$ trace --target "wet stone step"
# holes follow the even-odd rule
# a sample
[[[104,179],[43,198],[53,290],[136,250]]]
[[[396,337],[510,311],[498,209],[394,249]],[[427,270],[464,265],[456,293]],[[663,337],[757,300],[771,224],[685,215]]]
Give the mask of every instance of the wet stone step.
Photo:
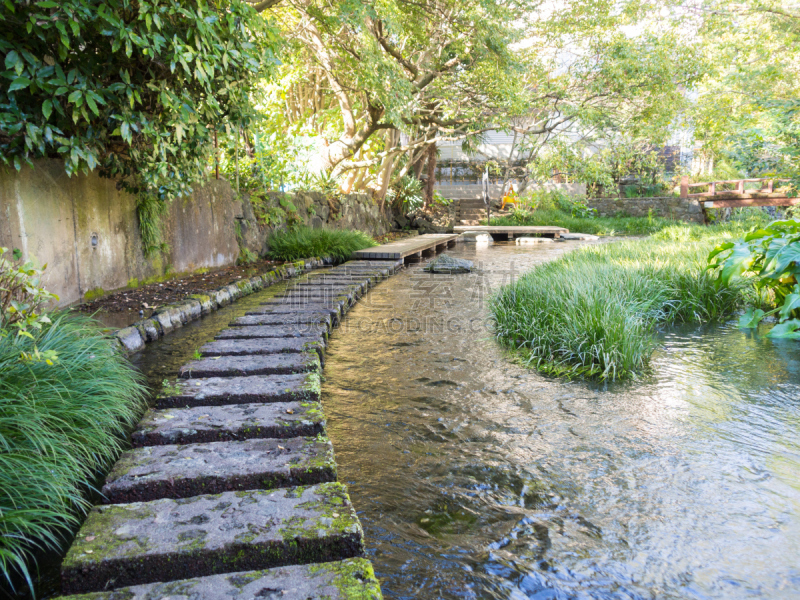
[[[133,447],[174,444],[183,444],[264,438],[314,437],[324,433],[326,421],[321,406],[318,402],[305,401],[301,402],[280,402],[264,404],[249,404],[166,409],[148,411],[131,437]]]
[[[102,490],[104,503],[115,504],[156,500],[163,498],[181,498],[232,491],[281,488],[336,481],[336,468],[332,446],[326,438],[309,438],[301,437],[283,440],[258,439],[179,445],[166,445],[142,447],[125,452],[109,474]]]
[[[325,307],[341,311],[353,305],[357,300],[354,295],[349,295],[329,297],[322,296],[316,297],[309,297],[305,295],[300,295],[292,294],[265,301],[260,303],[263,306],[270,306],[275,307],[280,306],[289,307],[293,310],[305,310],[303,311],[315,310]]]
[[[230,377],[226,378],[216,377],[168,381],[154,399],[154,409],[200,406],[213,406],[262,402],[319,401],[320,379],[317,373],[263,376]]]
[[[248,315],[238,318],[229,325],[232,326],[280,325],[302,325],[312,323],[323,324],[329,331],[333,325],[333,320],[329,312],[319,311],[317,312],[310,312],[288,313]]]
[[[59,600],[231,600],[307,600],[312,599],[341,600],[382,600],[379,582],[375,577],[371,563],[362,557],[340,561],[316,564],[279,567],[257,571],[251,571],[140,585],[109,591],[91,593],[78,596],[63,597]]]
[[[210,342],[202,346],[199,351],[203,357],[227,356],[264,355],[286,353],[305,353],[311,351],[317,352],[321,361],[323,357],[324,347],[317,339],[303,338],[259,338],[248,340],[237,339],[233,340],[222,340]]]
[[[236,327],[232,327],[221,332],[215,336],[215,340],[236,339],[263,338],[304,338],[313,340],[324,344],[327,338],[328,326],[312,323],[295,325],[271,325]]]
[[[66,595],[155,582],[165,582],[210,575],[262,569],[290,564],[309,564],[363,556],[363,534],[344,487],[337,483],[326,483],[310,487],[263,491],[226,492],[221,494],[197,496],[180,500],[164,499],[151,502],[101,506],[92,509],[61,565],[62,590]]]
[[[293,374],[309,372],[320,372],[321,366],[318,354],[314,352],[305,352],[301,353],[260,355],[250,356],[221,356],[191,361],[182,367],[179,374],[181,378],[223,377],[259,375]]]
[[[320,303],[302,305],[296,307],[279,303],[266,304],[262,303],[262,307],[246,312],[244,316],[256,316],[269,315],[274,318],[289,316],[296,316],[303,319],[303,315],[310,315],[320,313],[324,313],[330,316],[334,323],[338,322],[341,315],[340,310],[338,306],[334,308],[329,305]]]

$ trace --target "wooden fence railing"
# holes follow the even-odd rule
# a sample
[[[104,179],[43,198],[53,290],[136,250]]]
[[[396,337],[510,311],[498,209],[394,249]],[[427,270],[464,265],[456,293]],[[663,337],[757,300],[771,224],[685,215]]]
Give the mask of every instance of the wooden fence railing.
[[[717,208],[753,206],[788,206],[800,204],[800,198],[789,197],[789,185],[783,185],[791,180],[780,178],[753,178],[719,181],[690,183],[685,175],[681,180],[680,193],[681,198],[690,198],[702,201],[704,208]],[[706,190],[692,193],[694,188],[706,188]],[[758,184],[757,188],[747,184]]]

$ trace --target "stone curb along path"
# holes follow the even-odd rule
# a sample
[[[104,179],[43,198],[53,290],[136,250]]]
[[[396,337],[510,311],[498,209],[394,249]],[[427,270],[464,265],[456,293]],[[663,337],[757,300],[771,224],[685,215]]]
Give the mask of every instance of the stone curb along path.
[[[283,295],[269,300],[236,321],[199,351],[202,357],[185,365],[176,379],[167,382],[132,436],[132,449],[123,454],[103,485],[104,505],[92,508],[61,566],[62,592],[89,600],[159,600],[166,597],[197,600],[274,598],[283,600],[332,599],[381,600],[381,590],[369,561],[364,558],[363,532],[344,485],[338,484],[333,449],[325,433],[325,419],[320,402],[321,361],[330,333],[351,306],[371,288],[400,269],[401,261],[354,261],[305,276],[290,284]]]
[[[196,320],[245,296],[289,278],[295,277],[313,269],[322,267],[325,261],[317,258],[312,258],[288,263],[262,274],[220,288],[207,294],[196,294],[181,302],[166,306],[158,310],[149,318],[138,321],[129,327],[120,329],[113,334],[127,353],[134,353],[143,349],[146,343],[155,341],[192,321]]]

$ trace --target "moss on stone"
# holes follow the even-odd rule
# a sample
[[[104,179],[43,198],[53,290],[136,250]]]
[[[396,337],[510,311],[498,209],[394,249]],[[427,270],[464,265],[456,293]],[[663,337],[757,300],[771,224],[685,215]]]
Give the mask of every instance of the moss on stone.
[[[105,290],[101,287],[97,287],[89,290],[84,294],[84,301],[91,301],[101,297],[105,295]]]

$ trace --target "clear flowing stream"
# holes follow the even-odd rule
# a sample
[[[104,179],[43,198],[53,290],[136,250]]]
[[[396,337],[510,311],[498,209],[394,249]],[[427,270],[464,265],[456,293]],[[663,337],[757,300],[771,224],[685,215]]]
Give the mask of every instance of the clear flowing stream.
[[[719,598],[800,598],[800,344],[748,336],[733,325],[669,328],[652,360],[652,373],[636,383],[606,385],[550,379],[512,363],[494,341],[487,323],[489,292],[538,263],[576,246],[573,242],[536,247],[459,245],[453,255],[475,260],[477,271],[468,275],[430,275],[413,266],[374,289],[364,304],[353,309],[332,340],[327,357],[323,400],[340,469],[365,529],[367,546],[387,598],[540,598]]]
[[[379,285],[351,311],[329,344],[322,398],[339,466],[340,480],[346,483],[365,530],[366,544],[387,599],[688,599],[800,598],[800,343],[746,335],[732,324],[671,328],[661,333],[664,342],[653,357],[652,372],[638,382],[607,385],[547,378],[513,363],[493,339],[488,321],[490,292],[539,263],[576,247],[578,242],[564,242],[533,247],[461,245],[447,253],[475,261],[475,272],[464,275],[429,275],[414,265]],[[154,387],[175,374],[196,350],[236,317],[284,286],[277,286],[244,299],[151,345],[134,359]],[[42,590],[55,589],[55,563],[42,582]]]

